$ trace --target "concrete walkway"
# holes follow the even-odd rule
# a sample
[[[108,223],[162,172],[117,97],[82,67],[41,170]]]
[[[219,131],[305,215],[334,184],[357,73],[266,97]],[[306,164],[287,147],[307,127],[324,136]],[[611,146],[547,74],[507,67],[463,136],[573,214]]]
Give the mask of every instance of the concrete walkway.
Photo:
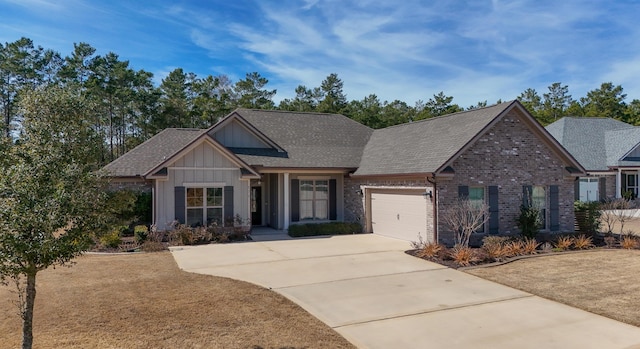
[[[172,248],[173,255],[181,269],[191,272],[220,276],[246,281],[272,289],[290,299],[333,328],[359,348],[640,348],[640,328],[628,325],[485,280],[474,276],[406,255],[403,251],[410,248],[407,242],[370,234],[361,235],[292,239],[278,233],[267,233],[251,242]]]

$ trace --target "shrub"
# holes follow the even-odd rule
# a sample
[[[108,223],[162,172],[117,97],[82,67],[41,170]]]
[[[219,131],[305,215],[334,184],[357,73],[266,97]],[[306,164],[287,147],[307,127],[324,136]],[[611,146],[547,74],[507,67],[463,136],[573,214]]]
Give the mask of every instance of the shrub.
[[[456,245],[449,251],[449,255],[456,264],[462,267],[468,266],[472,263],[477,261],[478,259],[474,250],[468,246]]]
[[[600,227],[600,220],[601,214],[600,207],[600,203],[596,201],[592,202],[588,202],[574,201],[574,209],[579,230],[582,232],[592,234],[598,232]]]
[[[517,225],[521,232],[521,235],[525,238],[535,238],[538,233],[542,223],[540,216],[540,210],[532,205],[524,206],[526,205],[521,205],[520,210],[520,214],[517,220]]]
[[[489,218],[489,209],[487,204],[483,203],[479,204],[466,198],[458,198],[452,202],[450,206],[444,211],[441,217],[442,222],[454,233],[455,245],[468,246],[471,235],[485,224]]]
[[[482,249],[488,258],[495,261],[499,261],[506,257],[507,253],[506,249],[504,248],[504,244],[508,241],[508,237],[494,236],[488,236],[483,239]]]
[[[360,233],[362,230],[362,226],[358,223],[331,222],[329,223],[317,223],[297,224],[289,226],[288,234],[293,237],[315,236],[324,235],[339,235]]]
[[[142,245],[142,250],[146,252],[155,252],[159,251],[166,250],[166,245],[162,242],[164,238],[164,233],[157,231],[157,227],[154,225],[152,225],[148,233],[146,241]]]
[[[120,237],[120,230],[121,229],[118,228],[114,229],[110,232],[100,237],[100,241],[103,246],[110,248],[118,248],[122,241]]]
[[[573,243],[573,239],[569,236],[561,236],[559,237],[558,237],[555,244],[556,248],[560,250],[561,251],[568,250],[571,246]]]
[[[581,250],[590,248],[594,246],[592,237],[587,237],[587,236],[583,234],[573,238],[573,246],[577,249]]]
[[[524,248],[522,240],[514,240],[507,242],[504,246],[506,253],[508,257],[514,256],[518,256],[524,254]]]
[[[634,249],[638,247],[638,241],[636,236],[629,234],[623,236],[620,243],[622,248],[627,249]]]
[[[436,242],[428,242],[430,243],[425,243],[419,251],[418,250],[417,256],[421,258],[427,258],[432,259],[440,257],[445,248],[444,246]]]
[[[553,248],[553,246],[552,244],[548,242],[544,242],[540,247],[540,250],[544,253],[548,253],[552,252]]]
[[[140,243],[141,244],[145,242],[147,240],[149,231],[146,225],[138,225],[134,227],[134,235],[136,242]]]
[[[522,251],[524,255],[529,255],[536,254],[538,246],[541,244],[537,242],[536,239],[532,238],[527,238],[522,241]]]
[[[607,248],[612,248],[615,246],[616,242],[616,238],[612,235],[608,235],[604,237],[604,241]]]

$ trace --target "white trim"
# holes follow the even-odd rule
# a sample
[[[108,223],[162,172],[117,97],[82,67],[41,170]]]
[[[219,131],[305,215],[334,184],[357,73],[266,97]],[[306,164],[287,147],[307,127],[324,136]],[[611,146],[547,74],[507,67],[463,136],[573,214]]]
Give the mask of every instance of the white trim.
[[[186,188],[191,188],[195,187],[204,188],[215,188],[227,186],[225,182],[199,182],[201,183],[195,182],[183,182],[182,186]]]
[[[166,169],[171,170],[204,170],[211,171],[209,170],[226,171],[240,171],[240,168],[220,168],[200,167],[169,167]]]
[[[288,230],[289,225],[290,221],[290,192],[289,173],[284,173],[283,194],[284,208],[283,206],[284,219],[283,230]]]
[[[328,180],[332,179],[331,176],[298,176],[297,179],[302,180]]]
[[[153,201],[152,216],[152,224],[157,226],[157,221],[156,223],[157,218],[158,202],[159,202],[158,197],[159,190],[158,185],[159,187],[159,181],[155,180],[154,185],[152,189],[152,197]]]
[[[377,186],[367,185],[361,186],[363,185],[359,186],[364,189],[395,189],[402,190],[409,189],[420,190],[424,190],[433,188],[434,187],[420,186]]]

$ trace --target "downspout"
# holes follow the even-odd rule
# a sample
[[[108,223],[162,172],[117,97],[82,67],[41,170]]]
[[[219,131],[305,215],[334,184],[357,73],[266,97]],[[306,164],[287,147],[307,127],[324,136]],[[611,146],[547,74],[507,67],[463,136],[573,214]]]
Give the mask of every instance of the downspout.
[[[433,194],[432,198],[433,202],[433,210],[434,230],[434,242],[437,243],[439,242],[439,238],[438,217],[438,212],[437,208],[438,198],[437,188],[435,178],[435,176],[432,172],[432,178],[435,180],[431,180],[430,177],[426,177],[427,182],[431,183],[433,186]]]

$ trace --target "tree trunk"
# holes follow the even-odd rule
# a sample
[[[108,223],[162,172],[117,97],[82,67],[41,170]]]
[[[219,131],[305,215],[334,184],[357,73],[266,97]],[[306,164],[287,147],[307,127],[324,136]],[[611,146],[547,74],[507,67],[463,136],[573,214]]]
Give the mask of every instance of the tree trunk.
[[[26,297],[22,315],[23,319],[23,336],[22,349],[31,349],[33,344],[33,317],[34,303],[36,295],[36,272],[27,274],[27,278]]]

